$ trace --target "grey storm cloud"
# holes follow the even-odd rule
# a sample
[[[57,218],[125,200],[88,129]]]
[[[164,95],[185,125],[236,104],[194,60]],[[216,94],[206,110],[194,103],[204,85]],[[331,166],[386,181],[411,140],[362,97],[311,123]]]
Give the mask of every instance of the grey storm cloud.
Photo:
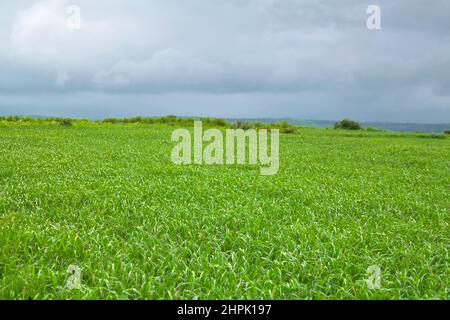
[[[145,114],[201,114],[219,116],[262,116],[331,119],[347,116],[364,120],[450,122],[450,2],[446,0],[427,2],[421,0],[377,1],[382,13],[382,30],[368,31],[366,9],[373,1],[349,0],[334,1],[292,0],[185,0],[175,1],[153,0],[95,0],[19,0],[1,4],[0,15],[0,113],[69,115],[74,116],[99,116]],[[81,29],[68,30],[66,10],[71,4],[81,8]]]

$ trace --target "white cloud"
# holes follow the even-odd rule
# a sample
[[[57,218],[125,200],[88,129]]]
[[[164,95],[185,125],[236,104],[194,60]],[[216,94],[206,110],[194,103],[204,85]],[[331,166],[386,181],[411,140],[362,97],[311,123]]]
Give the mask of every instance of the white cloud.
[[[39,62],[45,62],[61,58],[61,54],[60,50],[67,45],[67,31],[65,27],[64,6],[65,1],[47,0],[35,4],[28,9],[19,13],[15,21],[11,37],[11,43],[15,54],[19,55],[20,58],[24,58]]]
[[[118,52],[127,40],[133,37],[127,37],[127,33],[131,31],[128,22],[117,17],[92,19],[84,19],[81,30],[72,30],[67,27],[67,14],[66,10],[69,6],[68,0],[43,0],[35,2],[31,7],[19,12],[13,26],[10,38],[12,50],[15,59],[32,65],[53,70],[63,69],[68,70],[86,70],[91,71],[103,62],[107,63],[115,60]]]

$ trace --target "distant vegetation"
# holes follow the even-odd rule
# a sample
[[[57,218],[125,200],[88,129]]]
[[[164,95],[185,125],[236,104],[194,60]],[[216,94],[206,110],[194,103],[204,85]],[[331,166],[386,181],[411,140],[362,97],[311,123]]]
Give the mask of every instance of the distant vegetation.
[[[235,122],[231,122],[221,118],[208,118],[210,117],[197,118],[177,117],[172,115],[161,117],[140,117],[140,116],[128,118],[107,118],[100,120],[91,121],[86,119],[60,118],[55,117],[43,118],[37,118],[25,116],[12,116],[0,117],[0,122],[39,124],[56,124],[64,126],[71,126],[74,124],[85,124],[89,123],[98,124],[122,125],[131,124],[162,125],[193,126],[194,121],[202,120],[203,126],[241,129],[245,130],[252,129],[278,129],[283,133],[295,133],[299,127],[290,124],[286,121],[281,121],[274,123],[252,122],[247,122],[239,120]]]
[[[361,125],[369,131],[380,130],[394,131],[411,132],[442,133],[450,128],[449,124],[443,123],[404,123],[382,122],[361,122]],[[325,128],[332,128],[336,121],[326,120],[310,120],[294,118],[281,119],[288,121],[291,125],[304,127]],[[280,121],[280,119],[268,118],[247,118],[245,119],[240,119],[249,122],[254,122],[275,123]]]
[[[361,130],[362,128],[362,126],[357,122],[349,119],[345,119],[341,121],[335,123],[334,126],[335,129],[352,130]]]
[[[362,124],[353,120],[347,119],[334,123],[330,121],[314,122],[306,122],[296,119],[289,119],[283,120],[266,118],[256,119],[230,119],[203,117],[179,117],[171,115],[160,117],[142,117],[138,116],[129,118],[107,118],[99,120],[95,120],[68,118],[48,117],[16,116],[0,116],[0,123],[9,123],[19,125],[58,125],[68,127],[74,126],[97,125],[164,125],[186,127],[192,127],[195,120],[201,120],[204,127],[236,128],[245,130],[252,129],[279,129],[281,133],[290,134],[309,127],[328,128],[333,127],[337,129],[371,132],[398,131],[414,132],[419,137],[431,137],[429,133],[433,133],[438,138],[444,138],[450,134],[450,129],[445,124],[439,125],[425,124],[421,125],[407,124],[400,124],[364,123],[364,129]],[[415,128],[418,130],[411,130]]]

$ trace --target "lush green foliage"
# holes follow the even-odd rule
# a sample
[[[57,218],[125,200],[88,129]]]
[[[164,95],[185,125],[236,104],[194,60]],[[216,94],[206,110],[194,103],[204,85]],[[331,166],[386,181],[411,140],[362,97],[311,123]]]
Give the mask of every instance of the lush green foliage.
[[[362,129],[361,125],[357,122],[349,119],[345,119],[341,121],[335,123],[334,127],[335,129],[354,130],[360,130]]]
[[[172,298],[300,299],[339,298],[448,298],[450,285],[449,248],[449,193],[450,140],[445,137],[433,140],[432,136],[405,133],[306,129],[281,137],[281,172],[273,177],[259,176],[259,166],[175,166],[170,160],[172,127],[165,125],[112,125],[74,121],[72,126],[5,122],[0,127],[0,298],[31,299],[62,298],[149,298],[153,299]],[[68,265],[79,265],[82,269],[82,290],[66,289]],[[369,290],[365,284],[367,267],[379,265],[382,272],[381,290]]]
[[[101,124],[107,124],[114,125],[118,124],[141,125],[157,125],[186,126],[193,126],[194,122],[201,120],[204,127],[233,128],[242,129],[246,130],[251,129],[278,129],[283,133],[294,133],[300,127],[289,124],[287,121],[282,121],[275,123],[247,122],[241,121],[229,122],[221,118],[208,118],[210,117],[197,118],[177,117],[173,115],[161,117],[140,117],[140,116],[129,118],[108,118],[96,121],[90,121],[86,119],[56,118],[40,118],[13,116],[0,117],[0,123],[18,125],[42,125],[57,124],[66,126],[77,125],[81,126]]]

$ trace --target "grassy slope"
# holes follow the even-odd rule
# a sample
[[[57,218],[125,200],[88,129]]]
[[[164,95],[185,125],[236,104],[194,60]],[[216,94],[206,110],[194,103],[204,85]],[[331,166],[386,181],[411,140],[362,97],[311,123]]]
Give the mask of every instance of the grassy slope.
[[[449,168],[450,140],[421,138],[406,134],[337,132],[333,130],[305,129],[298,134],[281,136],[282,164],[280,173],[273,177],[261,177],[256,166],[175,166],[170,161],[172,128],[151,126],[78,127],[38,126],[0,126],[0,298],[266,298],[270,299],[327,298],[447,298],[449,293]],[[71,263],[82,267],[82,291],[65,289],[67,268]],[[368,290],[365,283],[367,267],[378,264],[382,270],[382,290]]]

